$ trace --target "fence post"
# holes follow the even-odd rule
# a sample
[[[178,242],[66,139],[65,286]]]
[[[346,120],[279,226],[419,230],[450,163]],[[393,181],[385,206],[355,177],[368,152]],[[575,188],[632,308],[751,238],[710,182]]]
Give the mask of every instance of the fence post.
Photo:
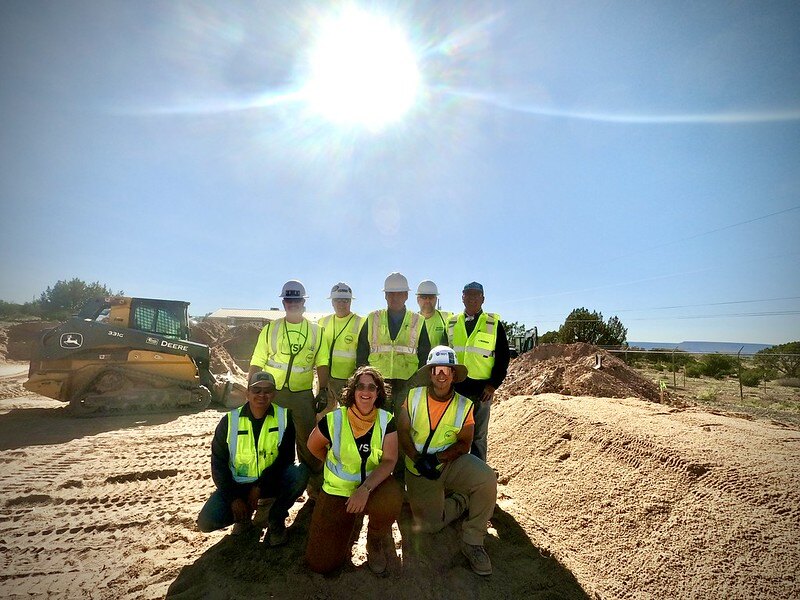
[[[741,364],[741,353],[743,345],[737,353],[738,371],[738,376],[740,392],[740,401],[743,401],[743,390],[741,378],[741,373],[742,369]]]
[[[673,382],[673,389],[677,389],[676,379],[675,358],[675,351],[677,347],[673,348],[672,355],[672,360]]]

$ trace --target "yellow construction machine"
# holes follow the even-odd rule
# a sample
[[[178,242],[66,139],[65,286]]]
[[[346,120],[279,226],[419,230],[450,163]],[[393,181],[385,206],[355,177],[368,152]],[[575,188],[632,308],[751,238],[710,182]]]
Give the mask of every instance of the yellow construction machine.
[[[44,332],[33,352],[25,388],[38,394],[69,403],[73,413],[79,416],[111,414],[118,412],[156,412],[179,409],[204,408],[214,399],[224,405],[224,395],[230,388],[219,384],[209,369],[209,346],[189,341],[188,302],[114,296],[90,301],[74,316],[62,325]]]

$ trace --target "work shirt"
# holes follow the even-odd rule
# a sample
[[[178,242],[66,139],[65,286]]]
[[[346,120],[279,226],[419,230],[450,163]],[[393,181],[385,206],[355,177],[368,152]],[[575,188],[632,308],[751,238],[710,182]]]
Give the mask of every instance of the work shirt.
[[[233,478],[229,464],[230,458],[228,443],[228,415],[225,414],[216,428],[212,442],[211,463],[212,479],[225,500],[229,504],[237,498],[246,499],[249,491],[254,485],[263,490],[268,489],[277,489],[281,475],[288,466],[293,464],[295,460],[295,431],[291,417],[287,418],[287,423],[283,438],[278,448],[278,455],[275,461],[270,466],[266,468],[254,483],[246,484],[237,483]],[[250,419],[255,441],[259,438],[266,416],[260,419],[255,419],[251,414],[249,404],[245,404],[242,408],[239,419]],[[266,413],[274,416],[274,408],[271,404]]]

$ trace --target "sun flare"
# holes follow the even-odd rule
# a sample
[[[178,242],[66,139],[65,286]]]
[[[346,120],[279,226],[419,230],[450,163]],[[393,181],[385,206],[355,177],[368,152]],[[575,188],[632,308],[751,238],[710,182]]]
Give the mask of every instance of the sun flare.
[[[351,9],[340,14],[322,24],[309,54],[309,76],[304,91],[309,107],[316,113],[337,124],[350,125],[362,125],[374,130],[382,128],[398,120],[411,109],[419,93],[420,77],[415,54],[404,32],[385,18],[378,15]]]

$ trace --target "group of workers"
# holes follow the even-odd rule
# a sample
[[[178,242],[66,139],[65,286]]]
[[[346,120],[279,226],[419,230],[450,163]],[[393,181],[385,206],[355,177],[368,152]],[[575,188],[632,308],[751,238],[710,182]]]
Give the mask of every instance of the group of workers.
[[[482,284],[471,281],[463,287],[464,312],[453,314],[437,309],[438,289],[433,280],[422,281],[417,288],[418,313],[405,308],[410,290],[406,276],[395,272],[387,277],[383,288],[387,306],[362,317],[351,312],[352,288],[342,281],[332,287],[330,298],[335,313],[314,323],[303,317],[307,295],[301,281],[287,280],[280,293],[286,316],[268,323],[261,331],[250,362],[246,404],[227,413],[216,428],[212,444],[212,476],[217,488],[200,512],[197,525],[203,532],[234,525],[234,535],[253,527],[267,528],[266,544],[277,547],[287,542],[286,518],[293,504],[306,488],[314,507],[306,550],[307,565],[315,572],[332,573],[350,558],[354,528],[361,515],[367,515],[367,565],[375,574],[383,574],[395,549],[391,531],[406,498],[411,507],[415,531],[434,533],[463,516],[461,550],[475,574],[490,575],[493,567],[484,547],[487,524],[495,508],[497,475],[486,462],[488,425],[493,394],[506,376],[510,355],[506,334],[498,314],[483,312],[484,292]],[[319,392],[313,392],[315,371]]]

